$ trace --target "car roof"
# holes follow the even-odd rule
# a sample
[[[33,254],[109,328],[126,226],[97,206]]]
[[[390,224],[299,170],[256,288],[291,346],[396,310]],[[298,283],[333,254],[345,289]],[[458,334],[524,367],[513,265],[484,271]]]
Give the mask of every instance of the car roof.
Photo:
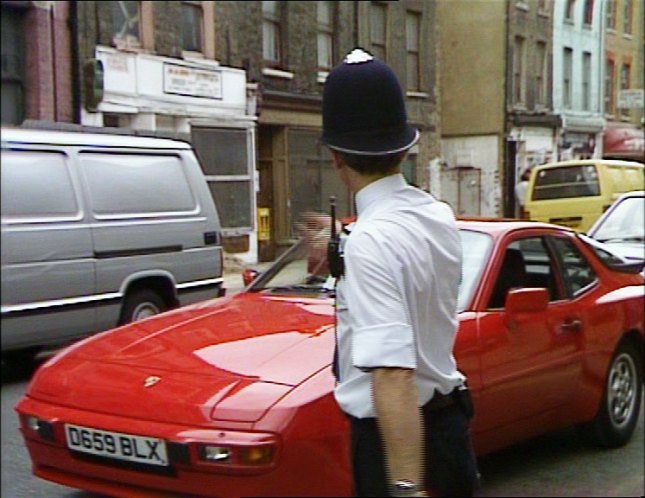
[[[489,233],[497,236],[514,231],[528,229],[543,229],[558,230],[566,232],[574,232],[574,230],[567,227],[553,224],[535,221],[510,218],[465,217],[461,217],[457,219],[457,225],[459,229],[469,229]]]
[[[117,147],[159,149],[189,149],[192,147],[187,143],[179,140],[131,135],[124,135],[101,133],[90,133],[71,131],[60,131],[33,129],[27,129],[7,127],[2,127],[0,137],[3,144],[32,144],[55,145],[84,146]]]
[[[582,159],[580,160],[571,160],[548,163],[540,165],[536,165],[533,169],[541,169],[574,166],[587,165],[604,164],[610,166],[618,166],[645,167],[645,164],[636,161],[632,161],[613,159]]]

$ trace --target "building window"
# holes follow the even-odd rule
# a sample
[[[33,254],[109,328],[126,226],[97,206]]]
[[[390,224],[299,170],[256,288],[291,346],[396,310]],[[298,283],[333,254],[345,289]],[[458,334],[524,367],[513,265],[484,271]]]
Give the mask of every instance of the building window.
[[[566,0],[565,21],[567,21],[573,23],[574,21],[575,4],[575,0]]]
[[[594,0],[585,0],[584,9],[584,26],[587,27],[591,27],[593,23],[593,18]]]
[[[621,65],[620,80],[620,90],[626,90],[631,88],[631,65],[625,62]],[[621,117],[629,117],[629,109],[621,107],[620,111]]]
[[[546,102],[547,88],[547,76],[548,72],[547,65],[547,43],[539,41],[536,46],[536,55],[537,59],[536,64],[536,104],[540,106],[544,106],[548,103]]]
[[[605,109],[605,113],[612,115],[615,113],[615,98],[614,94],[615,92],[614,88],[615,74],[615,64],[613,59],[607,58],[605,62],[605,92],[604,97]]]
[[[282,33],[280,5],[279,1],[262,1],[263,19],[263,57],[266,63],[276,66],[280,64],[282,60],[281,41],[282,37]]]
[[[372,2],[370,12],[370,42],[372,54],[377,58],[383,61],[386,61],[386,48],[387,6],[384,4]]]
[[[572,104],[572,73],[573,69],[572,65],[573,59],[573,49],[566,47],[564,48],[563,67],[563,105],[565,109],[570,109]]]
[[[25,116],[25,46],[24,15],[22,11],[6,8],[3,5],[1,19],[1,98],[1,123],[14,125],[21,124]]]
[[[607,0],[606,9],[606,28],[612,30],[616,30],[616,0]]]
[[[206,180],[219,214],[222,228],[227,230],[251,229],[254,225],[254,217],[252,211],[252,201],[254,193],[254,187],[251,175],[251,130],[236,128],[210,128],[193,126],[191,130],[193,146],[200,161]]]
[[[550,13],[550,7],[551,1],[549,0],[538,0],[538,6],[537,10],[539,14],[544,15],[549,15]]]
[[[582,87],[582,102],[583,110],[587,111],[591,110],[591,87],[590,89],[591,81],[591,52],[584,52],[583,55]]]
[[[420,37],[421,15],[420,13],[408,11],[406,15],[406,82],[407,90],[413,91],[417,91],[421,89],[420,78]]]
[[[623,32],[626,34],[632,34],[632,29],[633,5],[632,0],[624,0],[623,9]]]
[[[333,66],[333,58],[334,48],[333,44],[334,34],[333,30],[334,22],[334,4],[330,1],[317,1],[317,22],[318,30],[317,37],[318,59],[318,68],[324,71],[329,71]]]
[[[517,36],[515,38],[513,57],[513,92],[512,92],[514,104],[519,104],[524,102],[525,85],[524,81],[525,73],[525,65],[524,61],[525,53],[525,41],[523,37]]]
[[[182,2],[182,12],[183,22],[182,26],[183,36],[183,50],[186,51],[203,53],[203,48],[204,30],[204,18],[202,6],[202,2],[185,2]]]
[[[141,47],[140,16],[141,6],[139,1],[112,1],[113,42],[117,48],[137,48]]]

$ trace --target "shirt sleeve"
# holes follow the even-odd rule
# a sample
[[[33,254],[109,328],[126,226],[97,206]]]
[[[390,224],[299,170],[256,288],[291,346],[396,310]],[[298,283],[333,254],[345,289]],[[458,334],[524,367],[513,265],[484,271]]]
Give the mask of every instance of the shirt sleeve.
[[[410,322],[405,297],[398,285],[395,272],[400,271],[396,266],[396,260],[384,244],[379,244],[366,232],[351,235],[345,251],[346,277],[346,296],[352,327],[352,359],[354,367],[365,369],[383,367],[416,368],[416,357],[414,332]]]

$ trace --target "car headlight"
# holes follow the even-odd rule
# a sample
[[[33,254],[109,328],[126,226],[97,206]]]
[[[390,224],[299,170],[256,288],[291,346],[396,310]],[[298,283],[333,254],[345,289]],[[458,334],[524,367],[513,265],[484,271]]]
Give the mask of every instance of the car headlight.
[[[20,416],[23,428],[29,433],[34,434],[47,441],[55,441],[54,430],[54,426],[51,422],[44,420],[32,415],[22,415]]]

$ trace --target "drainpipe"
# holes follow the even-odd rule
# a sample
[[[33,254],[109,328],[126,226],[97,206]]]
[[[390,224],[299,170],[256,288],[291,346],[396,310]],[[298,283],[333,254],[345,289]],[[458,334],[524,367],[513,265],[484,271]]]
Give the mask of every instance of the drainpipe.
[[[514,195],[516,163],[517,157],[517,143],[515,139],[510,140],[510,131],[508,109],[509,64],[510,28],[510,4],[507,0],[505,12],[505,37],[504,44],[505,56],[503,98],[504,141],[503,168],[504,166],[503,176],[504,180],[503,199],[503,216],[508,217],[515,217],[515,195]]]
[[[51,3],[49,5],[49,23],[50,45],[50,52],[52,72],[52,88],[53,110],[53,120],[54,122],[58,121],[58,89],[56,55],[56,44],[55,21],[55,4]]]
[[[73,117],[73,123],[81,124],[81,103],[80,58],[79,35],[78,6],[76,1],[69,1],[70,10],[69,13],[68,26],[70,31],[71,53],[71,77],[72,95]]]

